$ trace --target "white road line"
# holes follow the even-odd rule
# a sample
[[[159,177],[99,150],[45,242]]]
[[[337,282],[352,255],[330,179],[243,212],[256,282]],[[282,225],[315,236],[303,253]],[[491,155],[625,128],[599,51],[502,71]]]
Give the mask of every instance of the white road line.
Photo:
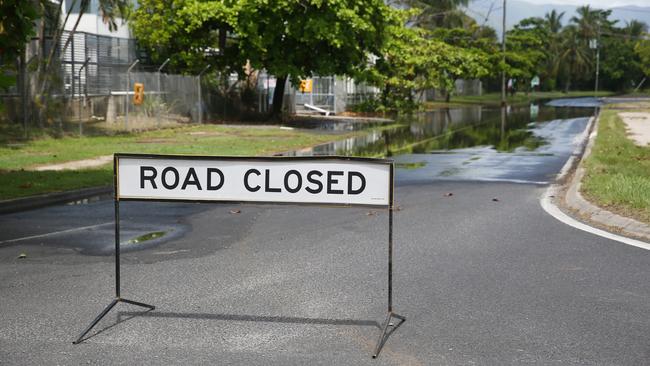
[[[558,189],[557,185],[551,185],[545,191],[540,200],[541,207],[550,215],[565,224],[583,231],[609,239],[640,248],[650,250],[650,244],[642,241],[611,233],[585,224],[574,219],[563,212],[553,203],[551,198],[557,195]],[[583,132],[576,138],[577,144],[572,156],[569,158],[562,168],[556,179],[556,182],[565,178],[574,164],[580,164],[576,160],[578,156],[582,156],[583,150],[587,144],[591,135],[595,135],[597,131],[593,131],[589,134],[596,117],[591,117],[588,124]]]
[[[551,202],[550,195],[551,188],[549,188],[542,197],[540,201],[542,208],[549,214],[565,224],[584,231],[612,240],[643,249],[650,250],[650,244],[639,240],[633,239],[618,235],[587,225],[576,220],[567,215]]]
[[[86,230],[95,228],[108,225],[113,225],[115,222],[109,222],[105,223],[99,224],[69,229],[53,232],[42,234],[25,237],[19,238],[11,239],[0,241],[0,244],[4,244],[22,241],[31,239],[35,239],[49,236],[54,235],[67,233]]]

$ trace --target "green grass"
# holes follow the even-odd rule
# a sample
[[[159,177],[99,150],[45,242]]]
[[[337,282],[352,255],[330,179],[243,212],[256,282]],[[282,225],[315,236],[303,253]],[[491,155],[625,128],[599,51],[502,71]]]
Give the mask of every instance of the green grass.
[[[469,104],[492,105],[500,105],[501,101],[501,93],[487,93],[480,96],[452,96],[449,104],[442,101],[429,102],[425,103],[425,108],[430,109],[445,108],[451,108]],[[574,91],[566,93],[559,91],[553,91],[551,92],[537,92],[525,94],[524,92],[518,92],[513,96],[508,96],[506,101],[510,104],[516,104],[527,103],[533,100],[538,99],[570,98],[583,97],[590,97],[594,96],[594,91]],[[613,93],[608,91],[599,91],[597,96],[601,97],[613,95]]]
[[[199,126],[186,126],[139,133],[120,134],[111,136],[78,137],[66,136],[60,138],[44,137],[26,141],[10,139],[0,140],[0,200],[81,188],[111,184],[112,165],[108,164],[100,168],[58,172],[52,171],[35,172],[28,169],[39,165],[59,163],[108,155],[118,152],[131,153],[186,154],[203,155],[256,155],[261,156],[308,147],[349,136],[320,134],[298,130],[285,130],[275,126],[228,126],[203,125]]]
[[[586,161],[586,173],[582,187],[582,192],[589,200],[602,207],[625,216],[632,217],[650,224],[650,147],[641,147],[636,145],[626,136],[625,125],[614,110],[604,109],[600,116],[598,132],[595,144],[591,154]]]

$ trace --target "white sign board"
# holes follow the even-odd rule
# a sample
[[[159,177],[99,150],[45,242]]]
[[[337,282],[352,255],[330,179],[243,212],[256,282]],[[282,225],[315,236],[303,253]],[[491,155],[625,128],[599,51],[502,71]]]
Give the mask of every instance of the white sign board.
[[[392,198],[392,161],[377,159],[323,157],[303,158],[246,158],[116,154],[116,193],[118,199],[216,201],[322,204],[390,206]]]

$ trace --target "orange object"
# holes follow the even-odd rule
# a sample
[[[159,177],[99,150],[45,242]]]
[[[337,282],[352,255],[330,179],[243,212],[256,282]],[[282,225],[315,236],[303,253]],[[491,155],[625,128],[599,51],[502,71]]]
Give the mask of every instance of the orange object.
[[[136,105],[140,105],[143,103],[144,99],[144,84],[140,83],[135,83],[134,86],[134,92],[133,103]]]
[[[312,92],[313,84],[313,80],[311,79],[307,79],[305,80],[301,80],[300,83],[299,90],[303,93],[307,92],[310,93]]]

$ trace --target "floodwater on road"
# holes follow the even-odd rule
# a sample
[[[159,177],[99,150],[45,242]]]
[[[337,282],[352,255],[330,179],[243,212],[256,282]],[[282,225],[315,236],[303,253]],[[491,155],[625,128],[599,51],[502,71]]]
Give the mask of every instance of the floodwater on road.
[[[288,155],[334,155],[394,158],[398,169],[397,176],[398,182],[442,180],[468,180],[505,181],[540,184],[549,182],[573,152],[580,136],[594,112],[594,108],[576,107],[557,107],[538,103],[522,106],[508,107],[503,118],[500,108],[475,106],[427,112],[403,119],[395,126],[369,130],[368,134],[322,145],[312,148],[294,152]]]
[[[361,136],[291,153],[287,155],[337,155],[394,158],[397,166],[396,184],[423,183],[449,180],[454,181],[502,181],[541,184],[551,181],[575,149],[578,140],[594,112],[594,108],[556,107],[539,104],[510,107],[502,120],[501,109],[475,106],[423,113],[377,129],[377,125],[347,123],[344,127],[329,124],[325,129],[330,132],[351,129],[367,128],[367,133]],[[113,206],[110,195],[4,216],[0,227],[0,246],[28,245],[33,247],[25,253],[30,257],[54,257],[71,250],[81,254],[103,257],[113,253]],[[246,231],[242,229],[255,220],[257,208],[250,207],[245,210],[232,210],[228,204],[222,209],[200,216],[214,206],[203,204],[125,202],[122,220],[122,247],[126,252],[156,247],[167,241],[193,234],[187,217],[221,223],[219,233],[193,237],[179,242],[172,251],[153,251],[148,260],[162,260],[169,254],[193,256],[216,250],[214,245],[194,247],[193,240],[200,242],[218,240],[225,248]],[[0,262],[16,260],[16,252],[4,251],[4,258],[0,252]],[[65,257],[66,264],[73,259]]]

